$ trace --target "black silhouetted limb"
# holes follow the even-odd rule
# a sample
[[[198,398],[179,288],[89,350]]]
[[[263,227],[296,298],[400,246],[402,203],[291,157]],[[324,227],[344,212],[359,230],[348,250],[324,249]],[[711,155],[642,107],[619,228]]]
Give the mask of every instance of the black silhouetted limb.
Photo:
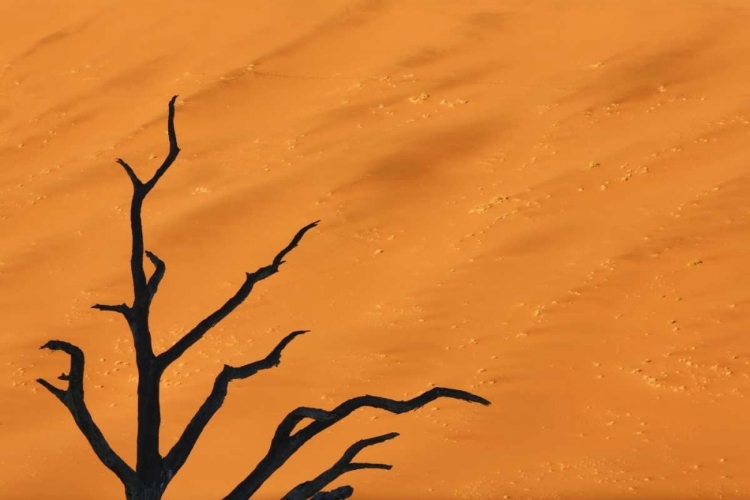
[[[179,151],[174,124],[176,95],[169,101],[167,128],[170,149],[167,157],[149,180],[144,183],[123,159],[117,159],[133,185],[130,213],[132,240],[130,265],[133,284],[133,304],[95,304],[92,308],[121,314],[126,320],[133,337],[138,375],[137,397],[138,401],[136,466],[134,470],[112,449],[93,420],[84,401],[83,379],[85,358],[81,349],[69,343],[57,340],[50,341],[41,348],[66,352],[71,358],[70,372],[58,378],[69,383],[65,391],[42,379],[36,380],[66,406],[97,456],[124,483],[127,500],[160,500],[167,486],[184,464],[206,426],[223,404],[231,381],[249,378],[259,372],[280,365],[282,352],[295,338],[308,332],[302,329],[285,336],[265,358],[240,366],[225,365],[215,379],[212,390],[165,457],[160,454],[159,434],[161,421],[160,398],[160,380],[166,368],[204,337],[206,333],[246,300],[256,283],[278,272],[286,257],[319,221],[312,222],[299,230],[288,245],[278,253],[270,264],[245,275],[245,280],[234,295],[160,355],[154,353],[148,318],[152,301],[165,274],[166,265],[157,255],[145,249],[141,213],[145,198],[177,158]],[[398,414],[413,410],[441,397],[489,405],[489,401],[465,391],[442,388],[434,388],[410,400],[399,401],[373,396],[361,396],[346,401],[331,411],[302,407],[290,412],[277,428],[268,453],[251,472],[224,500],[246,500],[303,445],[313,437],[361,407],[372,407]],[[336,500],[350,498],[354,489],[347,485],[324,492],[326,486],[347,472],[363,469],[391,469],[390,465],[351,461],[363,448],[395,438],[399,434],[392,433],[356,442],[333,466],[316,477],[293,488],[282,500]],[[148,278],[144,267],[144,254],[155,269]],[[311,423],[294,433],[297,424],[311,418]]]
[[[70,369],[68,374],[62,374],[57,378],[68,382],[68,388],[64,390],[58,388],[41,378],[36,381],[42,385],[58,398],[69,410],[79,428],[102,463],[110,469],[124,484],[136,480],[136,475],[132,468],[125,463],[119,455],[113,451],[100,430],[93,420],[84,400],[84,394],[83,381],[85,358],[81,349],[74,345],[67,342],[52,339],[40,348],[56,351],[62,351],[70,355]]]
[[[330,491],[321,492],[314,495],[310,500],[343,500],[349,498],[353,495],[354,490],[352,486],[347,485],[347,486],[340,487]]]
[[[239,367],[231,367],[226,364],[215,380],[211,393],[188,424],[180,437],[164,458],[164,472],[168,481],[176,474],[185,462],[207,424],[222,405],[227,394],[229,381],[248,378],[259,371],[277,366],[280,362],[282,351],[294,338],[308,331],[295,331],[285,337],[265,359]]]
[[[340,459],[329,469],[322,473],[314,479],[300,484],[284,496],[281,500],[306,500],[315,496],[329,498],[337,494],[339,498],[348,498],[354,492],[351,486],[345,487],[329,492],[322,491],[326,486],[345,473],[356,470],[367,469],[376,469],[389,470],[393,467],[387,464],[371,463],[352,463],[354,458],[362,449],[397,437],[398,433],[393,432],[388,434],[361,440],[349,447]],[[345,492],[349,492],[347,496],[342,496]]]
[[[303,407],[298,408],[289,413],[278,426],[268,452],[255,468],[224,500],[244,500],[251,497],[270,476],[279,468],[302,446],[313,437],[340,421],[356,410],[365,407],[382,409],[395,414],[399,414],[414,410],[442,397],[487,405],[491,404],[488,400],[464,391],[446,388],[436,387],[410,400],[402,401],[367,395],[349,399],[330,411],[315,408]],[[332,469],[315,479],[321,482],[330,477],[328,483],[348,470],[338,461]],[[297,425],[305,419],[312,419],[313,421],[298,431],[293,433]],[[379,442],[377,437],[374,442],[365,442],[364,446],[359,442],[346,452],[350,453],[353,447],[356,455],[358,444],[362,447]],[[395,434],[388,434],[388,439],[395,437]],[[318,490],[326,486],[327,482],[319,486]],[[342,460],[346,461],[349,455],[345,454]],[[386,468],[382,466],[375,468]]]

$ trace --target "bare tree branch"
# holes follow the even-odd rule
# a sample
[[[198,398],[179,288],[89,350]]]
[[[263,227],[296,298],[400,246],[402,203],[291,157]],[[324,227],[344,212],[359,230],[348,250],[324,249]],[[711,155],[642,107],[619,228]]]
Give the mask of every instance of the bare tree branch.
[[[288,414],[278,426],[268,452],[255,468],[224,500],[246,500],[259,489],[261,485],[301,447],[313,437],[346,417],[356,410],[365,407],[382,409],[395,414],[400,414],[417,409],[439,398],[443,397],[481,404],[486,406],[492,404],[488,400],[468,392],[449,388],[436,387],[410,400],[402,401],[368,395],[356,397],[343,402],[331,411],[306,407],[297,408]],[[303,419],[310,419],[314,421],[293,434],[293,430]]]
[[[43,379],[39,378],[37,381],[54,395],[62,402],[67,406],[67,404],[65,401],[66,391],[58,388]],[[63,375],[61,375],[58,379],[62,379]]]
[[[112,305],[102,304],[96,304],[90,307],[103,311],[117,312],[123,315],[127,318],[130,312],[130,308],[127,304],[123,303],[123,304]]]
[[[252,273],[246,273],[246,280],[237,292],[222,306],[199,323],[172,346],[156,358],[162,369],[168,366],[181,356],[193,345],[197,342],[214,326],[238,307],[249,295],[256,283],[278,272],[280,265],[285,263],[284,258],[290,251],[296,247],[306,232],[319,224],[318,220],[305,226],[297,232],[289,245],[276,255],[271,265],[263,267]]]
[[[165,274],[166,266],[164,262],[160,258],[150,251],[146,250],[145,253],[146,255],[155,267],[155,271],[149,279],[147,284],[151,299],[155,296],[159,285]]]
[[[136,190],[142,187],[143,184],[138,177],[130,165],[121,158],[117,158],[116,162],[122,166],[126,172],[132,183],[134,188]]]
[[[381,443],[385,441],[390,440],[398,436],[398,433],[391,433],[367,439],[360,440],[348,448],[341,458],[330,468],[319,475],[315,479],[302,483],[294,488],[280,500],[307,500],[323,490],[329,484],[344,474],[351,471],[363,469],[376,469],[389,470],[393,467],[387,464],[369,463],[357,463],[352,461],[359,452],[366,447]]]
[[[487,406],[491,404],[488,400],[468,392],[449,388],[435,387],[416,397],[405,401],[401,401],[375,396],[366,395],[353,398],[346,401],[330,411],[315,408],[301,407],[289,413],[279,426],[274,439],[284,439],[284,435],[290,437],[292,432],[299,422],[307,418],[314,420],[314,421],[293,435],[310,438],[341,420],[358,409],[365,407],[381,409],[395,414],[399,414],[415,410],[439,398],[443,397],[481,404]]]
[[[191,420],[177,442],[168,453],[164,460],[164,478],[167,483],[172,479],[184,464],[207,424],[222,405],[227,394],[229,383],[233,380],[246,379],[260,371],[278,366],[280,362],[283,350],[297,337],[309,331],[294,331],[282,339],[276,347],[263,359],[239,367],[225,366],[216,378],[211,393]]]
[[[170,148],[169,152],[162,164],[157,170],[151,179],[144,184],[145,192],[148,193],[155,185],[173,163],[177,157],[180,151],[178,146],[174,123],[175,111],[175,102],[178,96],[176,95],[170,99],[168,106],[168,126],[167,124]]]
[[[58,388],[41,378],[36,381],[48,390],[60,400],[69,410],[79,428],[102,463],[118,476],[123,483],[131,482],[137,479],[134,470],[124,462],[110,446],[93,419],[84,401],[83,379],[85,358],[82,350],[76,346],[67,342],[52,339],[40,348],[55,351],[63,351],[71,357],[70,374],[62,374],[59,379],[68,381],[68,388],[64,390]]]
[[[353,487],[347,485],[335,489],[328,492],[321,492],[314,495],[310,500],[344,500],[351,497],[353,495],[354,491]]]

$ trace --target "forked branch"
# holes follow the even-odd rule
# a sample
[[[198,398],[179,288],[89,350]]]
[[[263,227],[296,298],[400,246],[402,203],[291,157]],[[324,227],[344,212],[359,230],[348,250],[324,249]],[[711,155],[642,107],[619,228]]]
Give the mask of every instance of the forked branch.
[[[376,469],[389,470],[393,467],[387,464],[371,463],[363,463],[351,462],[354,458],[362,449],[398,437],[398,433],[393,432],[388,434],[361,440],[349,447],[340,459],[330,468],[319,475],[314,479],[300,484],[284,496],[281,500],[306,500],[322,491],[326,486],[337,479],[342,475],[351,471],[365,469]]]
[[[248,297],[256,283],[271,276],[279,271],[279,267],[284,263],[284,259],[289,252],[296,247],[306,232],[318,225],[319,221],[315,221],[305,226],[296,233],[292,240],[283,250],[278,253],[270,265],[263,267],[252,273],[246,273],[246,280],[235,294],[222,306],[199,323],[166,351],[157,357],[157,362],[162,370],[164,369],[180,357],[193,345],[197,342],[214,326],[236,309]]]
[[[228,391],[228,386],[231,381],[248,378],[260,371],[278,366],[280,362],[283,349],[297,337],[308,331],[294,331],[288,335],[263,359],[239,367],[225,366],[216,378],[211,393],[191,420],[176,443],[164,458],[164,475],[165,483],[169,482],[184,464],[206,426],[222,405]]]
[[[160,282],[163,277],[165,268],[163,261],[150,252],[144,251],[157,269],[147,282],[143,266],[144,242],[141,212],[144,200],[147,195],[176,159],[180,151],[177,142],[174,120],[175,114],[175,103],[178,96],[174,95],[169,101],[167,127],[169,142],[169,152],[162,164],[148,181],[144,183],[137,175],[132,167],[120,157],[115,161],[122,166],[131,181],[134,189],[131,201],[130,214],[132,239],[131,260],[131,272],[133,281],[134,297],[132,306],[110,306],[98,304],[92,307],[102,310],[121,312],[131,321],[134,317],[138,317],[141,324],[148,315],[148,309]],[[150,336],[147,329],[141,325],[133,330],[135,340],[142,346],[150,343]]]
[[[170,99],[168,106],[168,118],[167,129],[170,148],[167,156],[164,160],[162,164],[157,170],[151,179],[144,184],[145,192],[148,193],[156,185],[159,180],[173,163],[177,157],[180,151],[178,146],[174,122],[175,112],[175,102],[178,96],[176,95]]]
[[[160,283],[164,276],[166,268],[165,263],[157,256],[146,249],[145,253],[156,269],[147,282],[148,299],[147,303],[150,303],[157,291]],[[103,311],[117,312],[123,315],[126,319],[130,320],[130,316],[132,309],[128,304],[123,303],[114,305],[102,304],[96,304],[91,307]]]
[[[468,392],[449,388],[436,387],[410,400],[402,401],[367,395],[349,399],[330,411],[316,408],[300,407],[289,413],[278,426],[268,452],[255,468],[224,500],[246,500],[259,489],[261,485],[301,447],[313,437],[340,421],[358,409],[368,407],[385,410],[391,413],[399,414],[414,410],[442,397],[477,403],[487,406],[491,404],[488,400]],[[297,425],[305,419],[312,419],[313,421],[295,433],[293,432]]]
[[[488,400],[468,392],[449,388],[435,387],[416,397],[405,401],[401,401],[375,396],[368,395],[356,397],[346,401],[330,411],[315,408],[301,407],[294,410],[288,414],[279,426],[274,437],[274,442],[286,442],[291,437],[299,437],[307,440],[311,438],[346,417],[358,409],[368,407],[385,410],[394,414],[399,414],[415,410],[439,398],[443,397],[481,404],[487,406],[491,404]],[[297,425],[304,419],[310,419],[315,420],[294,434],[291,433]]]
[[[138,177],[131,166],[121,158],[117,158],[116,162],[121,165],[126,172],[133,186],[136,191],[142,188],[143,184]]]
[[[152,252],[145,250],[146,255],[155,267],[155,271],[149,279],[147,285],[151,300],[155,296],[159,285],[165,274],[166,266],[164,262]]]
[[[131,166],[121,158],[117,158],[116,162],[122,166],[130,179],[138,196],[142,198],[155,186],[158,181],[175,161],[180,151],[178,146],[174,122],[175,112],[175,102],[178,96],[176,95],[170,99],[168,106],[168,119],[167,128],[170,148],[167,156],[160,167],[157,170],[149,181],[145,182],[141,181]]]
[[[77,425],[102,463],[118,476],[125,484],[136,479],[134,470],[124,462],[110,446],[93,419],[84,401],[83,379],[85,358],[81,349],[74,345],[67,342],[52,339],[40,348],[55,351],[62,351],[68,354],[71,359],[69,374],[61,374],[58,378],[68,382],[68,388],[64,390],[54,386],[42,378],[36,380],[60,400],[68,409]]]

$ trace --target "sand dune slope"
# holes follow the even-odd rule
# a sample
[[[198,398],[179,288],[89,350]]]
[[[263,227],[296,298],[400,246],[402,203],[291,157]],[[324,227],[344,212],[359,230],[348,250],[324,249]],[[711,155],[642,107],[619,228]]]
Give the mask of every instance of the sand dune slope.
[[[258,285],[249,300],[164,375],[162,453],[166,453],[206,395],[223,363],[238,364],[261,358],[289,331],[311,329],[287,349],[281,366],[232,385],[225,405],[164,497],[170,500],[222,498],[265,453],[277,422],[296,405],[330,408],[349,397],[366,393],[406,399],[435,385],[469,389],[494,402],[490,408],[443,400],[401,417],[363,409],[311,442],[267,483],[257,498],[271,500],[326,468],[355,440],[396,430],[402,436],[363,452],[361,459],[394,464],[394,470],[353,472],[336,484],[354,484],[359,499],[709,499],[750,497],[750,286],[750,66],[750,6],[744,1],[388,1],[177,1],[29,0],[0,3],[0,491],[1,499],[122,499],[119,482],[99,463],[63,406],[33,381],[40,376],[52,381],[68,366],[66,356],[37,349],[50,338],[74,342],[87,354],[86,396],[91,410],[113,447],[132,465],[135,452],[135,375],[132,345],[122,317],[89,309],[92,304],[130,301],[128,209],[131,187],[114,158],[124,157],[144,178],[154,172],[167,150],[165,127],[168,98],[177,93],[177,132],[183,152],[145,204],[146,246],[167,262],[167,272],[150,316],[157,350],[161,352],[233,294],[247,273],[267,264],[301,226],[321,218],[277,275]]]

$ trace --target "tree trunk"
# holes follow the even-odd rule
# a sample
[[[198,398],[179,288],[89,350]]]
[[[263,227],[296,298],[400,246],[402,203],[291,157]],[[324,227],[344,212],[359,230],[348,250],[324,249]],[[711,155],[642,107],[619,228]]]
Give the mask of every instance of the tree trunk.
[[[126,500],[161,500],[164,493],[157,488],[140,487],[135,488],[126,488]]]

